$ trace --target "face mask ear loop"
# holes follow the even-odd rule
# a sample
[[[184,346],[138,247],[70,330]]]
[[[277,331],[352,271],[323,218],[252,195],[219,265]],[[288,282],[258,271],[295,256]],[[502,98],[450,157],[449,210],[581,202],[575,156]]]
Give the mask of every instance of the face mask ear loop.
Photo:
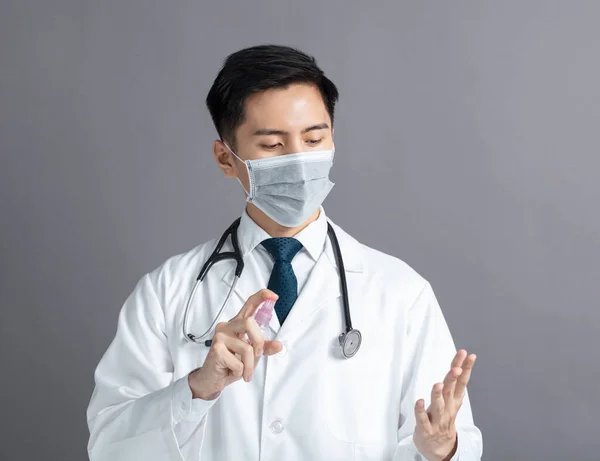
[[[246,162],[243,160],[238,156],[236,154],[229,146],[225,141],[222,141],[223,143],[227,148],[238,160],[244,164],[247,169],[247,167]],[[236,177],[236,178],[244,191],[247,195],[249,201],[250,195],[250,193],[246,190],[239,177]],[[249,178],[249,173],[248,176]]]

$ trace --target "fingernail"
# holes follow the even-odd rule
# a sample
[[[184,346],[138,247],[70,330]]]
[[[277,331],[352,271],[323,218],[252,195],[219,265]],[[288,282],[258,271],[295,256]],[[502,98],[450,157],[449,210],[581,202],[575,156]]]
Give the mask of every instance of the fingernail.
[[[261,348],[260,347],[257,351],[257,356],[259,357],[263,355],[263,349]]]
[[[253,374],[252,372],[249,376],[248,381],[248,382],[252,380]]]

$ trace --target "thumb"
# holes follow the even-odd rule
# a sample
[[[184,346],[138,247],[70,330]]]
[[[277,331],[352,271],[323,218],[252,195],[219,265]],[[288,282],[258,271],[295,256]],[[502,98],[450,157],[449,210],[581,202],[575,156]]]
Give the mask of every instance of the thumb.
[[[271,341],[266,341],[264,345],[264,355],[273,355],[281,351],[284,345],[280,342],[275,340],[269,340]]]

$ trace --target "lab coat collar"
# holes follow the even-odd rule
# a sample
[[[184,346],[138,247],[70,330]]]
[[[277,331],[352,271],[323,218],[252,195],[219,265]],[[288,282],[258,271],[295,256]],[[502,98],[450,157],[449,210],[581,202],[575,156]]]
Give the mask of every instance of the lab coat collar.
[[[312,223],[295,236],[316,262],[324,250],[333,267],[337,268],[337,263],[331,241],[327,236],[327,223],[331,224],[337,237],[342,255],[345,271],[359,273],[363,271],[363,247],[360,243],[327,217],[322,206],[318,219]],[[269,234],[254,222],[244,209],[238,230],[238,241],[244,258],[263,241],[270,238]]]
[[[294,236],[302,245],[312,259],[316,262],[323,251],[327,234],[327,219],[323,207],[320,207],[320,213],[318,218]],[[250,217],[245,209],[241,217],[240,225],[238,229],[238,239],[241,251],[244,257],[253,251],[261,242],[272,237],[269,234],[250,218]]]
[[[269,234],[251,219],[246,210],[244,209],[237,232],[240,249],[244,258],[250,253],[263,241],[270,238]]]
[[[318,218],[294,236],[304,247],[312,259],[316,262],[323,251],[327,234],[327,219],[323,207],[320,207],[320,212]]]
[[[359,273],[363,272],[363,259],[364,254],[363,245],[330,220],[329,221],[335,232],[340,248],[345,271]],[[333,267],[338,268],[332,244],[329,238],[327,240],[325,251]]]
[[[323,306],[326,301],[339,297],[341,292],[340,287],[337,264],[331,241],[328,237],[324,242],[325,249],[321,253],[308,279],[286,321],[281,328],[276,316],[273,316],[270,325],[277,334],[282,327],[280,334],[286,335],[291,332],[294,326]],[[334,223],[323,219],[325,230],[328,221],[332,226],[338,239],[346,273],[363,273],[363,246]],[[260,279],[258,269],[247,264],[235,289],[236,293],[244,303],[258,288],[266,286],[266,281]],[[245,255],[242,245],[251,246],[254,241],[254,247],[264,240],[264,235],[269,235],[257,225],[246,214],[242,216],[241,227],[245,220],[249,229],[250,238],[244,239],[244,243],[240,242],[240,248]],[[222,282],[229,287],[233,280],[234,267],[223,273]],[[248,219],[255,226],[248,226]]]

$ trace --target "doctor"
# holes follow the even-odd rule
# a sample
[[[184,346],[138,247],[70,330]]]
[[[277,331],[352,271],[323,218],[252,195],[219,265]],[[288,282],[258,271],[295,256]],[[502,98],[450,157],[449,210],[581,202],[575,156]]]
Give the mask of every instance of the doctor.
[[[476,357],[456,348],[430,284],[404,262],[363,245],[332,223],[342,256],[352,325],[363,334],[359,351],[349,359],[342,354],[338,337],[346,327],[339,262],[321,204],[333,186],[327,176],[334,157],[333,120],[338,91],[312,58],[299,51],[280,46],[258,46],[229,55],[207,96],[207,104],[220,138],[212,147],[217,164],[226,177],[237,179],[246,192],[247,201],[236,233],[245,268],[208,344],[187,341],[182,334],[183,317],[199,270],[213,252],[218,238],[172,258],[153,271],[143,276],[121,309],[115,337],[96,369],[94,391],[86,414],[90,432],[88,451],[91,461],[242,460],[383,460],[476,461],[482,456],[482,435],[474,424],[467,389]],[[187,325],[189,332],[200,336],[211,326],[232,286],[236,264],[232,259],[215,263],[193,295]],[[266,299],[277,300],[269,326],[274,339],[265,339],[252,315]],[[230,237],[222,251],[233,251]],[[344,162],[344,152],[335,152],[336,159]]]

